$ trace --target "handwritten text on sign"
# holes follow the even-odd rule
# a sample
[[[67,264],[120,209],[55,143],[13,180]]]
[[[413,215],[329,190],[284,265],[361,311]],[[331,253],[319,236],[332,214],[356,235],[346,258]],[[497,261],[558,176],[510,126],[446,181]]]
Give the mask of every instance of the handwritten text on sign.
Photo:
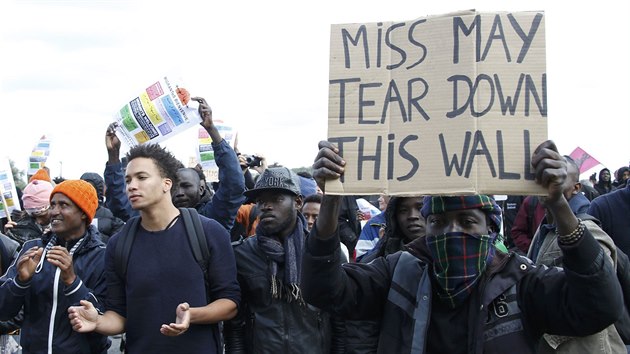
[[[327,192],[346,194],[380,193],[399,194],[450,194],[473,193],[532,194],[540,192],[534,183],[530,163],[531,154],[537,145],[547,138],[547,114],[545,57],[544,14],[537,12],[505,13],[479,13],[471,11],[457,14],[423,18],[405,22],[386,22],[332,26],[329,91],[329,140],[337,145],[347,163],[343,184],[327,187]]]

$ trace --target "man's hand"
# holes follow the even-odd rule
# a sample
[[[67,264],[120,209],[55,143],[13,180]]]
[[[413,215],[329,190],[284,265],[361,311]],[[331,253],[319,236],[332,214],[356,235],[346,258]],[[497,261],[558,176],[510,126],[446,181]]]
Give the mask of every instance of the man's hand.
[[[109,158],[108,163],[112,164],[116,163],[120,163],[120,152],[121,142],[116,135],[116,129],[118,125],[115,121],[109,125],[106,131],[105,140]]]
[[[8,221],[5,225],[4,230],[5,235],[6,233],[17,225],[18,224],[14,221]]]
[[[212,110],[204,98],[200,97],[192,97],[191,99],[198,102],[199,106],[198,111],[202,119],[201,125],[207,130],[213,126],[212,114]]]
[[[313,165],[313,176],[321,190],[325,192],[325,181],[338,179],[343,175],[344,171],[345,162],[339,154],[339,150],[331,143],[327,141],[320,141],[318,145],[319,151]]]
[[[535,171],[535,181],[547,190],[547,197],[544,203],[546,207],[551,214],[556,225],[556,229],[560,235],[568,235],[578,227],[578,220],[570,208],[568,200],[564,195],[564,191],[570,189],[573,182],[568,178],[567,163],[563,156],[558,153],[558,150],[553,141],[548,140],[538,146],[534,152],[532,159],[532,165]]]
[[[560,199],[564,197],[563,193],[567,188],[567,184],[572,182],[567,177],[567,164],[563,156],[558,153],[558,149],[553,141],[548,140],[538,146],[532,157],[532,165],[535,171],[535,181],[546,189],[548,193],[547,198],[547,204],[553,205],[557,203]]]
[[[211,139],[213,144],[219,144],[223,139],[213,122],[213,117],[212,110],[204,98],[200,97],[193,97],[190,99],[199,103],[198,112],[202,119],[200,123],[207,131]]]
[[[177,336],[183,334],[189,328],[190,324],[190,308],[188,303],[182,303],[177,306],[176,311],[176,323],[164,324],[161,326],[160,331],[163,335],[170,336]]]
[[[268,168],[268,163],[266,158],[263,154],[257,153],[251,156],[254,157],[258,157],[260,160],[260,165],[258,166],[253,166],[252,169],[256,171],[260,175],[262,175],[264,171]]]
[[[68,251],[65,247],[57,246],[53,246],[46,254],[46,258],[48,262],[57,267],[61,270],[60,276],[63,283],[67,286],[72,284],[76,278],[73,266],[73,262],[72,257]]]
[[[246,155],[240,154],[237,155],[239,162],[239,164],[244,175],[247,172],[248,168],[247,162],[246,159]]]
[[[17,273],[18,280],[23,283],[30,281],[34,274],[37,266],[41,259],[44,249],[40,247],[35,246],[26,251],[18,260],[16,265]]]
[[[97,326],[98,317],[98,313],[96,309],[91,302],[85,300],[81,300],[80,303],[81,306],[72,306],[68,308],[69,317],[71,325],[74,331],[78,332],[83,333],[91,332],[95,330]]]

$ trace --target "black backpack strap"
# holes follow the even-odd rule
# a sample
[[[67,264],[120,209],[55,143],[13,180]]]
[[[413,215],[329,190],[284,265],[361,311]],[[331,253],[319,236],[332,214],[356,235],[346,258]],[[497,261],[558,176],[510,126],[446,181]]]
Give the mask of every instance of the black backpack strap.
[[[187,235],[190,243],[195,260],[202,270],[204,277],[204,281],[206,289],[206,295],[208,298],[209,282],[208,266],[209,262],[210,254],[204,231],[197,211],[193,208],[179,208],[186,230]]]
[[[205,263],[209,258],[209,249],[203,228],[200,221],[199,216],[196,210],[192,208],[180,208],[181,213],[195,259],[198,263],[202,262]]]
[[[117,243],[114,253],[114,265],[116,273],[122,278],[125,279],[132,245],[135,237],[140,220],[140,217],[133,217],[126,223],[121,232],[121,236]]]

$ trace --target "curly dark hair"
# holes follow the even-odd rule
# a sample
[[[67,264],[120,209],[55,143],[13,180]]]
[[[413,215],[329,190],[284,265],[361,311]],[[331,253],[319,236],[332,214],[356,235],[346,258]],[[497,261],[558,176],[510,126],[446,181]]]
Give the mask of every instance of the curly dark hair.
[[[175,186],[178,182],[177,171],[185,166],[169,151],[157,144],[152,143],[148,143],[132,147],[126,155],[128,162],[130,162],[136,158],[145,158],[152,159],[158,168],[161,177],[171,179],[171,180]]]

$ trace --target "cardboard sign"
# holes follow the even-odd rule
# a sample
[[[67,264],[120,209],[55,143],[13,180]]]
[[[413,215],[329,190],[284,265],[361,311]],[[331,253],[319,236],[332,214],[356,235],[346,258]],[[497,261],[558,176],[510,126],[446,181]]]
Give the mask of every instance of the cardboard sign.
[[[542,189],[534,183],[530,160],[534,149],[547,138],[547,115],[544,12],[480,13],[473,11],[415,19],[409,21],[335,25],[331,27],[328,140],[336,144],[347,163],[345,174],[341,182],[326,187],[326,192],[331,194],[450,195],[482,193],[487,194],[540,194]]]
[[[133,98],[116,113],[114,121],[118,123],[116,135],[130,147],[150,142],[159,143],[201,122],[201,118],[197,110],[199,106],[197,102],[191,100],[188,91],[166,76],[148,86],[137,96]]]

